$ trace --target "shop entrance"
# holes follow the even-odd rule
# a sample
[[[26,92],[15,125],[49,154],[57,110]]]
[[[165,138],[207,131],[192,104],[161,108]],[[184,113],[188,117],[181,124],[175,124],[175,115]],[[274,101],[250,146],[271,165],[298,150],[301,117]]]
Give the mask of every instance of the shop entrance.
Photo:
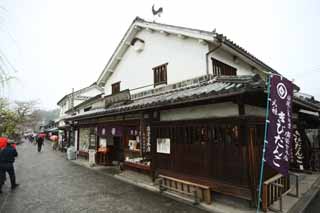
[[[122,137],[120,137],[114,136],[113,138],[114,146],[113,155],[113,159],[114,161],[123,162],[124,160],[124,150]]]

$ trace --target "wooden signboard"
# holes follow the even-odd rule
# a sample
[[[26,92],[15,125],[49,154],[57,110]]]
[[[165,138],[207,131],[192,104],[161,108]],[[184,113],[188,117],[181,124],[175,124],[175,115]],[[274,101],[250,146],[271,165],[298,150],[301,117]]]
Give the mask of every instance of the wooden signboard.
[[[103,99],[105,99],[105,106],[106,108],[111,105],[115,103],[126,101],[130,100],[131,99],[130,92],[128,89],[126,90],[125,90],[115,94],[107,96]]]

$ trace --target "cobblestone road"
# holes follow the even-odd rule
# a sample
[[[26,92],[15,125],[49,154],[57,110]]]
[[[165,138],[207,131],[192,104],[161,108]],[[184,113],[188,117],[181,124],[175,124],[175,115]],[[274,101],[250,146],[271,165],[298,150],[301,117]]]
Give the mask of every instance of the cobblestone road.
[[[25,213],[70,212],[203,212],[200,210],[192,207],[175,201],[155,193],[144,190],[120,181],[116,179],[99,174],[68,161],[59,152],[55,153],[51,151],[50,146],[46,144],[42,153],[37,153],[36,146],[27,143],[18,146],[19,156],[15,163],[17,179],[17,182],[21,184],[15,191],[11,191],[10,187],[9,178],[3,188],[3,192],[0,196],[0,212],[7,213]]]

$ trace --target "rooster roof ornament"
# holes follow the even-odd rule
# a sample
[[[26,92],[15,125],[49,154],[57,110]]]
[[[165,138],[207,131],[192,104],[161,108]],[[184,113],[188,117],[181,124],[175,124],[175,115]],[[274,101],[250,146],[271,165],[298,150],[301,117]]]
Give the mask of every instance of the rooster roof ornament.
[[[161,7],[156,10],[154,6],[154,3],[152,7],[152,11],[154,18],[154,22],[157,16],[160,17],[163,12],[163,8]]]

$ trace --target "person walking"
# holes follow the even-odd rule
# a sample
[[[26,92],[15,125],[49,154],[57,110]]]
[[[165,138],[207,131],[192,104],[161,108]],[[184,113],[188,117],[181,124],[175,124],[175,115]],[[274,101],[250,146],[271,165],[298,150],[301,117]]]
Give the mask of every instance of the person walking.
[[[5,148],[3,148],[0,152],[0,193],[2,193],[2,186],[4,185],[6,178],[6,171],[9,175],[11,184],[11,188],[12,190],[16,188],[16,187],[20,185],[16,183],[16,179],[15,175],[14,164],[13,166],[16,156],[17,158],[18,154],[16,150],[13,146],[14,142],[13,140],[8,140],[8,142]]]
[[[41,149],[44,142],[44,139],[45,135],[41,133],[42,134],[38,134],[36,138],[37,148],[38,146],[38,152],[41,152]]]
[[[58,145],[58,136],[56,135],[52,135],[50,138],[51,142],[52,140],[52,145],[53,151],[57,151]]]

